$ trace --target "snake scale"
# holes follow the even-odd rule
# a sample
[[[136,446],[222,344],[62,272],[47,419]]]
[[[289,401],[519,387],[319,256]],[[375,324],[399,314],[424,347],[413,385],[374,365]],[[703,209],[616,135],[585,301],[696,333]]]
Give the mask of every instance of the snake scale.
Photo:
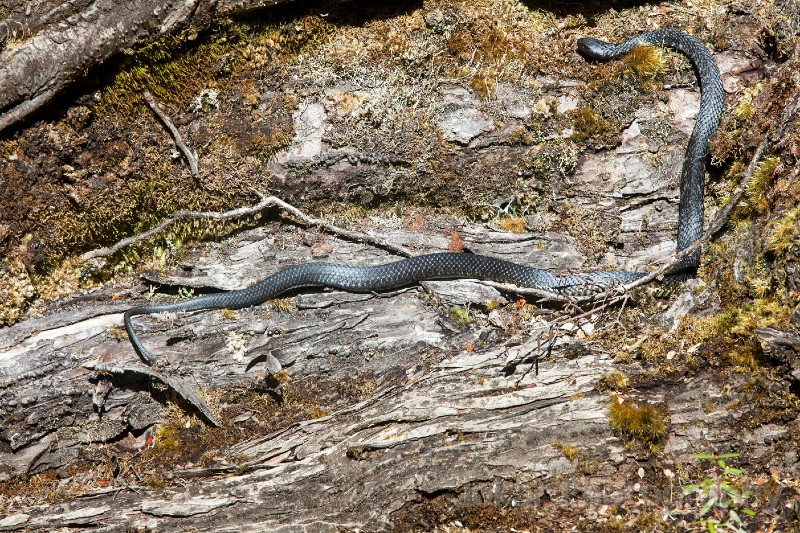
[[[622,271],[593,272],[561,276],[542,270],[483,255],[464,253],[432,253],[374,266],[355,266],[318,262],[306,263],[287,267],[248,288],[207,295],[171,304],[145,305],[131,308],[124,313],[125,327],[134,349],[143,360],[153,364],[158,363],[140,341],[133,328],[132,317],[146,314],[228,308],[239,309],[261,304],[288,291],[303,287],[326,287],[355,292],[381,291],[408,285],[423,280],[469,278],[497,281],[559,294],[576,295],[605,289],[613,285],[629,283],[643,277],[646,273]],[[613,44],[589,38],[579,39],[577,48],[590,57],[606,60],[624,55],[637,45],[653,45],[676,49],[690,59],[699,77],[701,89],[700,109],[684,158],[680,179],[679,224],[677,239],[677,250],[685,249],[701,237],[703,226],[703,193],[708,142],[718,128],[723,106],[723,89],[717,65],[707,48],[697,39],[681,31],[663,29],[644,33],[618,44]],[[699,250],[679,263],[670,275],[693,273],[699,261]]]

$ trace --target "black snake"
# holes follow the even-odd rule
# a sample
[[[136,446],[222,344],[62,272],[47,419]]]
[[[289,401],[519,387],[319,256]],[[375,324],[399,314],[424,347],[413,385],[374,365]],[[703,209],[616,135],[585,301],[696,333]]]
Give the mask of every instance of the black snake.
[[[356,292],[380,291],[408,285],[422,280],[468,278],[491,280],[561,294],[583,294],[634,281],[646,273],[619,271],[597,272],[560,276],[541,270],[487,256],[465,253],[434,253],[409,258],[386,264],[371,266],[352,266],[315,262],[287,267],[248,288],[203,296],[171,304],[147,305],[131,308],[124,313],[125,327],[135,351],[145,360],[154,364],[158,363],[138,339],[133,327],[131,317],[146,314],[228,308],[239,309],[257,305],[293,289],[312,286],[327,287]],[[719,70],[710,52],[700,41],[684,32],[666,29],[647,32],[618,44],[606,43],[595,39],[585,38],[578,41],[578,49],[593,58],[607,60],[623,55],[639,44],[654,45],[676,49],[688,57],[698,73],[702,92],[698,117],[687,147],[680,179],[679,225],[676,249],[683,250],[702,236],[705,163],[709,140],[717,129],[722,112],[723,92]],[[699,261],[699,250],[686,258],[672,272],[694,271]]]

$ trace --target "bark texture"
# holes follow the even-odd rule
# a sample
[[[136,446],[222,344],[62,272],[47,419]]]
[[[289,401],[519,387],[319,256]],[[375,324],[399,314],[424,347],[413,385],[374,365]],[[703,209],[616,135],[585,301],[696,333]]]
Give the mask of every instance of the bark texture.
[[[216,18],[242,14],[254,9],[283,3],[284,0],[207,0],[176,1],[152,0],[119,3],[112,0],[91,2],[85,1],[62,3],[43,0],[26,3],[0,23],[0,37],[3,43],[0,53],[0,131],[25,118],[47,104],[64,89],[82,77],[87,71],[127,48],[144,43],[186,28],[202,31]]]
[[[75,256],[152,227],[177,208],[221,211],[252,204],[250,186],[283,197],[310,212],[419,254],[446,250],[476,252],[559,272],[605,269],[645,270],[674,251],[679,168],[700,96],[685,62],[666,55],[667,70],[649,76],[639,63],[589,64],[573,51],[577,35],[629,35],[629,27],[693,27],[696,17],[706,17],[697,35],[715,45],[730,108],[715,144],[707,212],[711,217],[730,188],[726,172],[744,162],[798,88],[797,58],[786,51],[792,29],[745,7],[718,6],[688,15],[684,4],[626,9],[619,15],[541,12],[521,3],[433,2],[352,18],[333,11],[284,15],[274,26],[247,26],[243,45],[228,34],[209,48],[216,77],[203,78],[203,88],[161,104],[199,160],[198,177],[173,152],[172,139],[150,113],[115,114],[111,94],[82,96],[58,119],[28,125],[0,143],[0,241],[9,252],[0,269],[3,322],[16,322],[0,330],[0,531],[48,531],[69,528],[109,531],[562,530],[686,530],[705,502],[681,489],[716,473],[691,453],[740,453],[737,486],[754,489],[752,528],[788,530],[800,520],[798,465],[800,354],[800,276],[797,237],[800,144],[796,116],[769,156],[728,234],[704,251],[702,276],[665,303],[642,294],[617,309],[559,309],[472,281],[428,282],[384,295],[308,290],[247,310],[135,317],[137,331],[161,365],[144,371],[121,328],[122,312],[131,305],[247,286],[285,266],[311,260],[370,265],[397,259],[378,247],[336,237],[264,213],[233,232],[172,254],[206,226],[176,223],[161,241],[110,259],[105,281],[80,286],[82,271],[69,262],[37,277],[47,246],[75,244]],[[3,12],[6,42],[0,67],[1,124],[10,124],[55,94],[87,67],[134,43],[272,2],[139,2],[31,2],[32,9]]]

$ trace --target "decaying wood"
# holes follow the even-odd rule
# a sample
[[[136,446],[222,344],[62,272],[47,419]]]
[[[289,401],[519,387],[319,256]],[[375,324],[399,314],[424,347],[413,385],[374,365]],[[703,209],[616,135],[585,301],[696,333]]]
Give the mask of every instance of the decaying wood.
[[[314,260],[371,265],[406,255],[448,250],[456,239],[463,249],[559,272],[609,269],[644,270],[673,256],[678,171],[698,92],[679,87],[670,89],[661,101],[631,113],[620,146],[583,154],[574,175],[541,178],[542,197],[552,197],[554,208],[526,215],[524,233],[505,232],[497,223],[387,212],[350,226],[314,218],[275,197],[260,197],[257,205],[234,210],[176,213],[151,231],[86,256],[102,257],[186,217],[224,218],[256,214],[272,204],[289,212],[292,223],[270,220],[218,243],[205,243],[162,272],[148,272],[42,305],[17,324],[0,331],[0,481],[48,472],[54,492],[79,483],[81,493],[49,503],[4,496],[0,531],[57,529],[251,531],[382,530],[452,506],[486,506],[508,511],[562,506],[571,517],[606,506],[623,511],[628,503],[648,499],[661,489],[664,503],[682,490],[674,474],[690,464],[690,453],[712,449],[745,450],[749,457],[778,457],[772,443],[791,439],[797,423],[751,422],[755,412],[740,393],[750,385],[746,371],[720,380],[714,367],[652,375],[634,356],[651,338],[634,330],[615,340],[630,357],[623,370],[640,379],[624,399],[658,407],[668,424],[668,436],[657,453],[624,441],[609,428],[609,393],[597,381],[621,366],[602,340],[623,311],[570,306],[571,315],[514,302],[520,294],[468,281],[429,282],[386,294],[356,294],[312,289],[251,309],[135,317],[143,341],[164,365],[155,370],[142,368],[121,327],[122,312],[134,304],[175,299],[158,293],[187,287],[199,292],[243,288],[290,264]],[[344,113],[330,91],[304,91],[295,111],[295,138],[270,164],[278,185],[291,186],[300,168],[309,193],[350,199],[344,192],[363,187],[370,195],[391,181],[395,167],[414,163],[415,154],[373,153],[361,147],[334,144]],[[499,83],[494,100],[483,103],[464,83],[451,81],[430,92],[436,111],[430,123],[455,161],[513,166],[531,150],[508,143],[509,133],[529,126],[528,94],[511,84]],[[73,477],[74,470],[104,452],[112,463],[147,452],[178,417],[170,406],[171,387],[235,437],[169,469],[158,479],[125,463],[102,479]],[[359,391],[329,410],[253,435],[250,422],[294,401],[288,395],[271,402],[276,375],[287,390],[295,383],[326,383],[322,396],[350,387]],[[95,9],[103,24],[116,12],[110,3],[77,1],[57,8],[13,15],[24,30],[14,39],[59,38],[45,23],[64,17],[63,31],[81,31],[83,10]],[[762,349],[784,373],[768,383],[781,393],[798,386],[797,335],[789,326],[757,330]],[[697,281],[653,319],[676,327],[685,313],[714,307],[720,296]],[[59,89],[76,60],[42,73],[42,92],[29,91],[32,105],[6,100],[4,120],[17,118]],[[791,513],[792,484],[773,480],[761,487],[762,507]],[[127,13],[156,33],[185,23],[165,23],[146,0]],[[566,231],[551,210],[568,208],[595,223]],[[577,102],[571,88],[541,78],[554,102]],[[257,408],[232,414],[227,399],[249,394],[263,400]],[[187,18],[209,15],[207,3],[178,5]],[[694,516],[677,505],[663,519],[674,525]],[[198,115],[175,123],[193,133],[209,118]],[[334,94],[370,95],[371,86],[337,87]],[[784,458],[766,459],[778,469],[798,464],[787,450]],[[600,251],[589,257],[589,245],[569,235],[598,239]],[[197,431],[211,431],[184,414],[179,422]],[[94,40],[85,50],[96,59],[106,42]],[[217,3],[218,13],[247,3]],[[698,346],[685,346],[677,357],[693,355]],[[647,137],[645,125],[668,134]],[[20,68],[22,57],[0,67]],[[673,111],[685,112],[679,121],[667,117]],[[22,49],[8,42],[3,54]]]
[[[204,421],[217,428],[219,423],[204,401],[189,387],[179,380],[166,376],[155,370],[139,365],[118,366],[106,363],[86,363],[85,368],[98,372],[98,376],[115,376],[158,381],[168,387],[179,399],[195,409]],[[99,409],[104,408],[100,404]]]
[[[113,55],[140,42],[144,42],[185,28],[204,29],[216,18],[245,13],[256,8],[280,4],[287,0],[226,0],[220,1],[194,0],[190,1],[148,0],[126,3],[104,0],[93,2],[63,2],[50,9],[51,2],[43,0],[21,4],[19,11],[0,23],[0,39],[3,46],[0,52],[0,131],[25,118],[45,105],[92,67],[102,63]]]
[[[322,291],[296,295],[291,313],[265,307],[237,311],[234,317],[215,312],[136,318],[143,340],[164,364],[160,370],[202,389],[251,387],[259,383],[258,373],[286,371],[296,379],[322,377],[335,381],[375,379],[375,392],[355,405],[262,437],[243,439],[206,466],[184,469],[176,474],[193,482],[156,493],[130,479],[131,489],[104,491],[49,508],[26,509],[5,519],[7,529],[46,530],[67,525],[84,527],[103,524],[112,531],[144,526],[161,530],[196,528],[213,531],[262,529],[325,531],[338,527],[387,528],[393,512],[443,493],[466,491],[462,498],[495,502],[533,502],[545,497],[561,497],[575,490],[580,467],[607,472],[600,486],[582,489],[587,505],[635,494],[636,470],[644,464],[649,476],[660,476],[657,465],[629,450],[610,430],[606,416],[608,396],[594,389],[596,380],[614,368],[611,357],[587,344],[575,356],[571,350],[597,318],[572,319],[578,324],[552,335],[549,321],[533,317],[525,337],[503,340],[499,323],[473,312],[471,328],[454,327],[428,299],[448,301],[445,308],[505,300],[501,293],[486,294],[467,281],[429,284],[430,297],[416,290],[385,296]],[[132,301],[107,302],[101,293],[98,300],[82,299],[78,305],[66,302],[48,314],[2,331],[0,365],[4,395],[0,416],[15,423],[5,429],[12,449],[0,451],[5,476],[68,465],[93,443],[107,442],[150,426],[165,415],[162,400],[150,391],[96,380],[94,370],[136,365],[136,356],[125,339],[117,335],[122,312]],[[384,260],[387,252],[299,228],[274,224],[250,231],[181,265],[176,275],[150,277],[161,285],[229,289],[244,286],[289,262],[303,261],[316,254],[341,263],[366,263]],[[734,438],[735,423],[716,424],[718,413],[702,414],[703,400],[722,393],[711,375],[695,377],[678,396],[665,403],[677,438],[666,446],[677,453],[701,446],[702,434],[686,433],[699,419],[721,431],[716,438]],[[536,250],[536,238],[466,226],[462,230],[467,247],[478,241],[500,253],[518,254],[515,239]],[[372,230],[389,242],[442,241],[450,221],[441,220],[425,235],[380,225]],[[578,443],[586,463],[570,463],[553,443]],[[549,353],[532,373],[519,360]],[[657,388],[647,391],[649,402],[666,401]]]

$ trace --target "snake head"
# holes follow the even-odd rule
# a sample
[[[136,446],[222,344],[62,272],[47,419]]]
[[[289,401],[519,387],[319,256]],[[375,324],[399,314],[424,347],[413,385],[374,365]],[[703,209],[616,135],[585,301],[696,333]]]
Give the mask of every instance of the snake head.
[[[582,53],[596,59],[609,59],[611,55],[610,50],[612,46],[610,44],[600,40],[592,38],[582,38],[577,41],[577,48]]]

